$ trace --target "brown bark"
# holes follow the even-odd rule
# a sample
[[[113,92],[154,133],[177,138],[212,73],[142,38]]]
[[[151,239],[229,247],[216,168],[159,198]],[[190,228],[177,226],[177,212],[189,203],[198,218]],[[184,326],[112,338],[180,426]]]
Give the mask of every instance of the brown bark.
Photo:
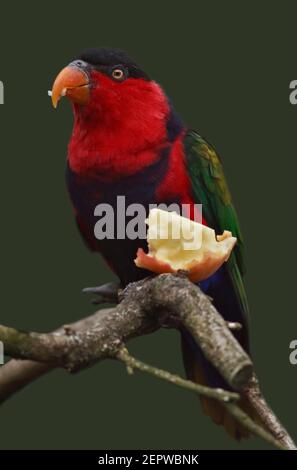
[[[124,362],[129,369],[138,369],[197,393],[220,400],[236,418],[251,431],[279,448],[295,449],[295,444],[266,403],[260,391],[251,360],[231,333],[230,326],[215,309],[210,300],[198,287],[190,282],[183,274],[178,275],[165,274],[130,284],[122,293],[120,302],[116,307],[99,311],[87,318],[49,334],[20,331],[0,325],[0,340],[5,344],[5,353],[15,358],[0,369],[0,400],[3,401],[30,382],[55,367],[62,367],[72,372],[80,370],[106,358],[113,358]],[[201,386],[141,362],[130,356],[125,348],[125,344],[132,338],[154,331],[169,321],[181,325],[189,331],[207,358],[225,379],[232,389],[246,396],[261,418],[264,428],[253,422],[235,403],[241,396],[235,393]]]

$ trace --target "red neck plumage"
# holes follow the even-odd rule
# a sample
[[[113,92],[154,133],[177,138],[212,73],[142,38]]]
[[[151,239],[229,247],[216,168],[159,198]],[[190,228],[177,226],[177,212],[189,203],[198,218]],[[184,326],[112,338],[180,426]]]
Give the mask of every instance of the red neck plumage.
[[[154,162],[160,153],[160,149],[167,144],[167,120],[170,109],[166,96],[156,83],[137,79],[137,83],[132,79],[125,84],[125,93],[119,93],[109,87],[108,91],[100,94],[100,90],[94,95],[97,105],[81,107],[74,105],[74,126],[68,150],[69,163],[72,170],[82,175],[90,176],[98,174],[109,179],[131,174],[144,168]]]

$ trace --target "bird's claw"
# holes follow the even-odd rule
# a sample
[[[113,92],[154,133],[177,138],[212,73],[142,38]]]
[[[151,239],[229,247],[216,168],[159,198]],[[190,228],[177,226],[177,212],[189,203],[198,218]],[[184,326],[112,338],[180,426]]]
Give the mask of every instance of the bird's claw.
[[[93,287],[87,287],[82,290],[83,293],[90,294],[94,294],[97,296],[96,298],[91,300],[92,303],[96,305],[100,304],[109,303],[118,303],[119,301],[118,295],[119,293],[120,288],[120,284],[115,282],[111,282],[99,286]]]

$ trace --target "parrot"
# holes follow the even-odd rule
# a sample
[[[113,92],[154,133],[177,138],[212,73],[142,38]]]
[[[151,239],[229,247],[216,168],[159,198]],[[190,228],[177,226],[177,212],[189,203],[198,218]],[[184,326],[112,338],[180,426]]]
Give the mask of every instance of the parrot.
[[[187,127],[174,108],[162,87],[145,72],[126,52],[113,48],[103,47],[87,49],[72,60],[55,78],[51,92],[52,105],[56,108],[61,97],[66,96],[71,102],[74,117],[73,130],[69,142],[66,163],[66,182],[77,226],[89,250],[101,254],[123,286],[151,275],[149,271],[136,267],[134,260],[138,248],[146,245],[146,240],[117,237],[98,240],[93,233],[96,220],[94,209],[99,203],[112,205],[117,218],[117,196],[125,196],[127,204],[142,204],[148,212],[149,204],[189,204],[191,208],[196,204],[202,204],[202,223],[221,233],[228,229],[237,239],[237,243],[227,262],[208,278],[198,283],[203,292],[212,299],[213,304],[227,322],[240,322],[241,329],[232,332],[246,352],[250,354],[248,323],[249,310],[243,278],[245,272],[244,243],[237,216],[223,170],[221,158],[212,145],[197,132]],[[213,387],[230,388],[223,378],[207,360],[189,333],[180,328],[183,359],[187,378],[195,382]],[[227,432],[238,441],[250,434],[230,415],[225,407],[213,399],[200,397],[203,410],[216,424],[224,426]],[[241,399],[240,406],[252,416],[248,403]]]

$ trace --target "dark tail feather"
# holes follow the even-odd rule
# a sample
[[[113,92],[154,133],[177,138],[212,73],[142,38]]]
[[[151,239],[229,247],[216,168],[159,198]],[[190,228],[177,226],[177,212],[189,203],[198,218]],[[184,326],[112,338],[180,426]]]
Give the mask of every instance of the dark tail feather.
[[[193,382],[208,386],[230,389],[222,377],[218,373],[206,360],[202,352],[187,332],[182,332],[181,335],[183,359],[187,377]],[[222,425],[233,438],[240,440],[243,438],[248,438],[250,434],[227,410],[224,406],[214,399],[212,399],[205,397],[200,397],[200,400],[204,413],[210,417],[217,425]],[[254,419],[254,414],[246,401],[243,399],[239,401],[239,405],[250,417]]]

